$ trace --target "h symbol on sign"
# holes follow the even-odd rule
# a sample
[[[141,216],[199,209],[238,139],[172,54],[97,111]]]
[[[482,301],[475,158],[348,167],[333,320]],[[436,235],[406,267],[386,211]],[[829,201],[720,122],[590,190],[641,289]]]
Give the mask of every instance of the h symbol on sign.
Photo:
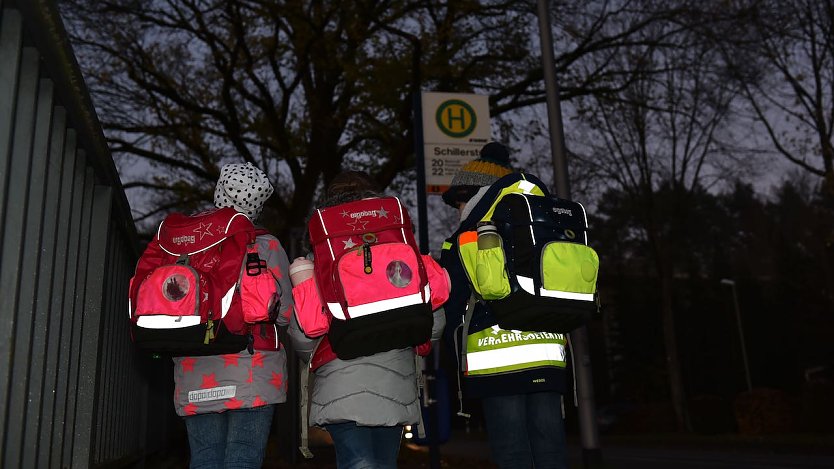
[[[447,113],[447,117],[449,122],[449,127],[451,128],[453,127],[452,123],[459,120],[461,129],[466,129],[466,122],[465,118],[464,109],[458,106],[458,115],[453,115],[452,108],[451,106],[446,109]]]

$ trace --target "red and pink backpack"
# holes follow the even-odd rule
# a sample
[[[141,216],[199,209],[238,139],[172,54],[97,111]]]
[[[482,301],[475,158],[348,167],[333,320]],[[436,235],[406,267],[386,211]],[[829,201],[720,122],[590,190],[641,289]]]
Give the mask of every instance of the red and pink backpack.
[[[252,345],[251,325],[264,322],[274,322],[280,296],[274,277],[258,254],[255,239],[258,233],[247,216],[230,208],[219,208],[191,216],[178,213],[169,214],[160,225],[156,236],[149,244],[140,258],[129,287],[130,313],[133,340],[139,348],[153,352],[180,355],[198,355],[236,353]]]
[[[411,221],[407,212],[396,197],[380,197],[361,200],[316,210],[308,225],[309,233],[315,259],[314,275],[323,305],[332,316],[328,337],[332,349],[339,358],[347,359],[370,355],[384,351],[420,345],[430,339],[432,328],[431,292],[425,267],[413,235]]]

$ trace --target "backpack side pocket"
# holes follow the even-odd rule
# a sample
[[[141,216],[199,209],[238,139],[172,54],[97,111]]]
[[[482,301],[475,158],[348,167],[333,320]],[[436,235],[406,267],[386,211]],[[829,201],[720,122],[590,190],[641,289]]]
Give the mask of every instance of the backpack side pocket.
[[[476,257],[475,278],[481,297],[485,300],[494,300],[506,297],[510,292],[510,286],[506,268],[506,259],[503,247],[499,246],[493,248],[477,250]]]
[[[571,299],[584,299],[588,295],[593,295],[596,291],[596,284],[599,266],[599,259],[597,253],[591,248],[583,244],[560,241],[554,241],[547,244],[542,251],[541,270],[543,289],[543,294],[547,296],[568,297],[579,296]]]

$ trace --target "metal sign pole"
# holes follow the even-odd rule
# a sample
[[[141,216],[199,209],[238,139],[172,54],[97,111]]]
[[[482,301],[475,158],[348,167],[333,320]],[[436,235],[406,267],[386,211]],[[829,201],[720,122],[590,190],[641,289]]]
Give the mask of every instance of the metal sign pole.
[[[547,99],[547,106],[554,177],[554,186],[556,195],[561,198],[570,199],[570,189],[558,87],[555,75],[555,64],[548,8],[545,0],[537,0],[537,6],[541,40],[542,61]],[[587,327],[581,327],[570,334],[571,351],[576,359],[573,373],[576,378],[580,440],[582,445],[584,466],[588,468],[597,468],[602,466],[602,459],[595,413],[591,363]]]
[[[414,117],[413,121],[414,131],[414,144],[417,178],[418,231],[418,242],[421,253],[425,254],[429,253],[428,240],[427,199],[426,186],[423,122],[422,117],[422,97],[420,92],[416,91],[413,95],[413,101]]]
[[[418,242],[421,253],[429,254],[428,241],[428,234],[427,203],[423,130],[422,109],[422,96],[418,89],[413,96],[413,105],[414,113],[413,117],[415,154],[417,177],[418,227]],[[424,396],[423,401],[427,403],[429,417],[426,432],[429,444],[430,469],[440,469],[440,454],[438,442],[438,412],[436,401],[431,397],[436,391],[433,383],[437,382],[434,378],[435,369],[429,365],[426,371],[427,383],[423,388]]]

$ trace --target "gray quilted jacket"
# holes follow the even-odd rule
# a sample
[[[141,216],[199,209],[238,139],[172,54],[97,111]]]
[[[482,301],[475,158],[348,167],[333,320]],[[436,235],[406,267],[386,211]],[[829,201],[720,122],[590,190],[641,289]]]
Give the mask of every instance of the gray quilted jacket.
[[[419,414],[419,406],[415,360],[416,354],[412,348],[377,353],[371,356],[348,360],[336,359],[320,367],[311,375],[310,424],[316,426],[352,421],[362,426],[393,426],[417,423]],[[290,333],[295,349],[304,361],[308,363],[318,339],[310,339],[303,334],[293,317]],[[441,337],[445,323],[445,315],[442,308],[434,312],[432,342]]]

